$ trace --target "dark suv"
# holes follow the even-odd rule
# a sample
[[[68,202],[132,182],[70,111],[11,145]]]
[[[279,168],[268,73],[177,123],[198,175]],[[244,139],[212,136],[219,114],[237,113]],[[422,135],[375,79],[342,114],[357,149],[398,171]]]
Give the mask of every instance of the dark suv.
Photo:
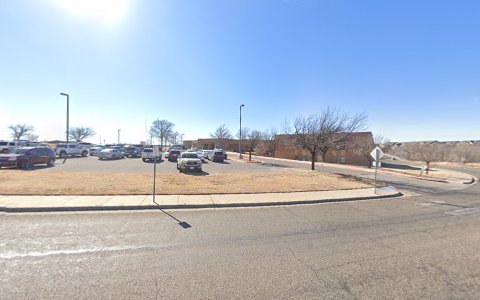
[[[171,150],[169,153],[168,157],[168,161],[177,161],[177,160],[180,156],[181,155],[180,151],[176,150]]]
[[[7,154],[0,154],[0,167],[15,167],[25,169],[31,169],[34,165],[41,164],[45,164],[50,167],[53,167],[55,164],[55,152],[51,149],[47,147],[21,147],[13,150]]]
[[[211,161],[214,162],[224,162],[224,152],[222,151],[214,151],[213,153],[212,151],[211,157]]]
[[[138,147],[133,146],[129,146],[124,149],[125,157],[136,157],[134,158],[140,157],[142,152],[140,148]]]

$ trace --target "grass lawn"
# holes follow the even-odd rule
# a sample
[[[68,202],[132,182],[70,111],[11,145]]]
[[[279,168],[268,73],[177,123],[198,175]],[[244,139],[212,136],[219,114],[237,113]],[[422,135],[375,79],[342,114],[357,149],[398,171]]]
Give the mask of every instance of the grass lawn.
[[[299,170],[289,171],[282,172],[257,174],[182,174],[178,173],[168,174],[157,174],[156,194],[213,194],[246,193],[289,192],[302,191],[315,191],[353,189],[372,187],[371,182],[341,175]],[[12,170],[0,170],[0,194],[5,195],[115,195],[138,194],[151,194],[153,185],[152,174],[142,173],[108,173],[74,172],[43,172]]]

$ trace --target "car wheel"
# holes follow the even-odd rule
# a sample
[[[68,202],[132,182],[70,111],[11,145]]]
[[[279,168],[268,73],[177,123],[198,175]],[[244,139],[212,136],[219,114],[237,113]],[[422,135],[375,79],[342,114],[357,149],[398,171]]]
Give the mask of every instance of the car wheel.
[[[8,149],[3,149],[2,152],[3,153],[5,154],[8,153]]]
[[[144,158],[141,159],[143,160],[141,161],[146,162],[146,159]]]
[[[88,152],[87,151],[83,151],[81,154],[82,157],[86,157],[88,154]]]
[[[47,166],[50,167],[54,167],[55,165],[55,160],[52,158],[51,157],[48,161]]]
[[[98,157],[99,161],[100,160],[104,159],[102,157]]]
[[[32,165],[27,161],[23,161],[22,164],[22,169],[29,170],[27,169],[31,169]]]
[[[59,156],[62,158],[64,158],[68,155],[67,154],[65,151],[61,151],[63,152],[60,152]]]

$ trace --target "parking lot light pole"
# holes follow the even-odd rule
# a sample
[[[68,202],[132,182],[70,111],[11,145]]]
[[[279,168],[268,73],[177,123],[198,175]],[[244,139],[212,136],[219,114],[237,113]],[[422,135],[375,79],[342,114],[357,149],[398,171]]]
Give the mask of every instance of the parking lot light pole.
[[[61,92],[60,95],[68,97],[67,98],[67,103],[66,120],[66,143],[68,147],[69,141],[69,94]]]
[[[120,142],[120,133],[121,129],[118,129],[117,143],[119,146]]]
[[[239,138],[239,159],[242,159],[241,142],[242,144],[242,107],[246,106],[243,104],[241,104],[240,107],[240,121]]]

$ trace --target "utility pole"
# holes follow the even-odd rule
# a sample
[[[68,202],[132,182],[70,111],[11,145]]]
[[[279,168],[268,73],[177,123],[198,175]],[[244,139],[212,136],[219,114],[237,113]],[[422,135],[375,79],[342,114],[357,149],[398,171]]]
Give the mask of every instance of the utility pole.
[[[69,140],[69,94],[65,93],[60,93],[60,95],[65,96],[66,96],[67,100],[66,117],[66,142],[68,148]]]
[[[120,133],[121,129],[118,129],[118,133],[117,144],[120,144]]]
[[[242,149],[241,145],[242,141],[242,107],[246,106],[243,104],[241,104],[240,107],[240,120],[239,137],[239,159],[242,159]]]

